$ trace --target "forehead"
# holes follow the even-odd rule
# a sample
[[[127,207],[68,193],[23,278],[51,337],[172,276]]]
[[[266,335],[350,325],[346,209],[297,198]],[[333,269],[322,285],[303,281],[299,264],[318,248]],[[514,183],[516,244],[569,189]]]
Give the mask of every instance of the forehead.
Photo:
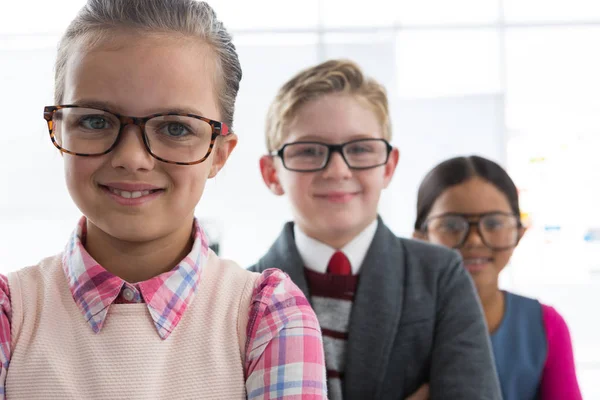
[[[90,101],[112,104],[115,112],[136,116],[145,115],[172,107],[197,109],[202,115],[214,119],[219,119],[216,91],[216,61],[214,53],[208,45],[202,41],[164,35],[150,35],[146,37],[135,33],[120,33],[111,36],[110,40],[91,45],[85,42],[75,44],[66,65],[64,96],[63,103],[74,103]]]
[[[476,214],[498,211],[507,212],[512,212],[507,196],[492,184],[480,178],[476,177],[447,189],[441,194],[435,202],[432,208],[431,215],[451,212],[455,213]]]
[[[381,122],[373,108],[367,101],[360,97],[343,94],[328,94],[317,99],[309,101],[298,108],[290,122],[284,131],[285,143],[302,140],[315,140],[330,143],[339,143],[360,138],[383,138]]]

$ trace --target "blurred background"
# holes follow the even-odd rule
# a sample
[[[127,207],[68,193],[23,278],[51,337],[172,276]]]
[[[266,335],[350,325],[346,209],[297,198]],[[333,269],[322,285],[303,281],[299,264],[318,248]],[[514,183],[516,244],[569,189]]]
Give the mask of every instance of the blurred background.
[[[519,187],[523,211],[530,229],[502,277],[502,286],[553,305],[566,319],[572,334],[580,383],[585,399],[600,399],[600,317],[596,308],[600,303],[600,138],[600,2],[596,0],[299,0],[214,0],[209,2],[233,34],[244,72],[234,126],[241,141],[223,172],[209,184],[197,210],[223,256],[247,266],[255,262],[269,247],[290,215],[284,199],[272,196],[261,181],[257,161],[265,151],[263,126],[266,111],[279,86],[299,70],[330,58],[349,58],[359,63],[367,73],[385,85],[390,99],[394,145],[401,149],[401,161],[392,185],[384,194],[379,210],[389,226],[399,235],[410,236],[415,216],[417,186],[425,173],[437,163],[452,156],[476,154],[491,158],[507,168]],[[84,0],[31,1],[3,1],[0,6],[0,102],[3,150],[0,165],[0,273],[6,273],[61,251],[80,214],[70,200],[63,179],[61,157],[50,142],[42,114],[43,105],[53,104],[53,67],[58,39]]]

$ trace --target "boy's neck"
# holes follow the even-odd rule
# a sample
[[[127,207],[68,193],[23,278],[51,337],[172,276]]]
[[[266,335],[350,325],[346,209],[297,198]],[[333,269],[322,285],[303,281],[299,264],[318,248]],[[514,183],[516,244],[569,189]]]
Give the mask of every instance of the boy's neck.
[[[128,282],[133,283],[145,281],[172,269],[190,253],[193,244],[192,231],[193,225],[186,225],[171,234],[149,242],[127,242],[110,236],[88,221],[85,249],[106,270]]]
[[[350,231],[346,231],[341,234],[334,232],[320,232],[309,229],[301,224],[297,224],[304,234],[314,239],[335,249],[342,249],[360,235],[372,223],[376,221],[374,220],[363,226]]]
[[[314,238],[317,240],[335,249],[341,250],[356,237],[356,234],[355,236],[343,238],[342,237],[332,238],[326,238],[328,237],[322,238]]]

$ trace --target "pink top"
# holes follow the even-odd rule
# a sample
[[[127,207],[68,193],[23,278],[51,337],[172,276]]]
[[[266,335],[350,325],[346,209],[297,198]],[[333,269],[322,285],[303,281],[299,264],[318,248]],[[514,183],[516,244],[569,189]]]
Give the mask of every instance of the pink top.
[[[289,277],[279,270],[268,269],[257,279],[250,304],[247,331],[245,370],[246,379],[256,371],[264,371],[264,381],[246,380],[248,399],[261,398],[275,388],[279,399],[326,399],[325,367],[321,334],[317,319],[306,298]],[[192,250],[174,269],[143,282],[132,284],[112,274],[94,260],[85,249],[86,220],[82,217],[63,253],[63,268],[74,301],[92,330],[97,333],[101,331],[108,314],[108,308],[114,303],[145,303],[154,322],[157,335],[164,340],[174,331],[195,296],[202,276],[202,255],[208,251],[208,239],[196,220],[192,235],[194,239]],[[11,301],[7,277],[0,275],[0,400],[5,400],[5,384],[11,357]],[[301,329],[288,330],[288,324],[299,323]]]
[[[544,367],[540,387],[540,400],[580,400],[582,397],[577,380],[572,346],[569,331],[566,323],[559,313],[552,306],[542,305],[542,313],[548,348],[547,357]]]

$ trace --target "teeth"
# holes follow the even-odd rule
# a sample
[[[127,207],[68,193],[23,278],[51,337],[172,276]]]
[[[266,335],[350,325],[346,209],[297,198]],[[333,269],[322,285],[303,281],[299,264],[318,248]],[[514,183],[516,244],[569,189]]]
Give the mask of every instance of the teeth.
[[[114,188],[110,188],[110,191],[115,194],[124,198],[130,199],[131,198],[140,198],[140,197],[149,195],[152,192],[148,190],[144,191],[138,191],[132,192],[120,190]]]
[[[467,264],[483,264],[488,262],[489,260],[485,258],[478,258],[474,259],[466,259],[465,262]]]

